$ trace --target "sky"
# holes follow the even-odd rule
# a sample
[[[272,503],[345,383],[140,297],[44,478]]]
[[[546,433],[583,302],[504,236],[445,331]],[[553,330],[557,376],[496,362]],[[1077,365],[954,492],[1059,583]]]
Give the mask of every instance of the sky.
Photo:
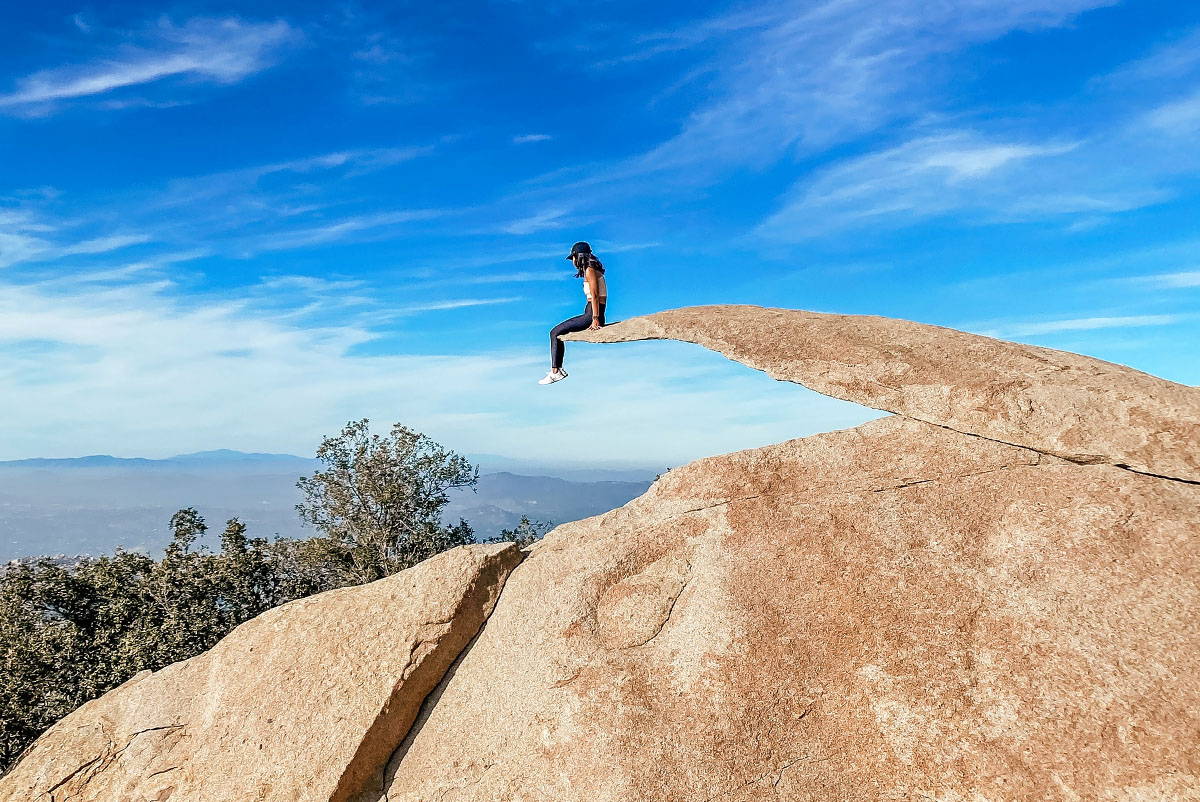
[[[663,2],[238,3],[48,2],[6,8],[0,51],[0,459],[108,454],[153,457],[217,448],[312,455],[321,437],[365,416],[379,429],[402,422],[461,452],[597,465],[662,465],[858,424],[878,413],[785,384],[692,345],[670,343],[567,347],[568,380],[543,388],[550,326],[582,311],[582,288],[564,257],[574,240],[588,240],[607,267],[610,321],[690,304],[737,303],[905,318],[1095,356],[1190,385],[1200,381],[1200,4],[1153,0],[773,0],[761,3]]]

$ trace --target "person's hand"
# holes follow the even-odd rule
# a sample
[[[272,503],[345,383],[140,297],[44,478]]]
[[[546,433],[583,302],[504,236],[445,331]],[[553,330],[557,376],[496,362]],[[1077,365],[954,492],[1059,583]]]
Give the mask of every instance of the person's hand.
[[[601,328],[599,321],[593,320],[588,330],[597,330]]]

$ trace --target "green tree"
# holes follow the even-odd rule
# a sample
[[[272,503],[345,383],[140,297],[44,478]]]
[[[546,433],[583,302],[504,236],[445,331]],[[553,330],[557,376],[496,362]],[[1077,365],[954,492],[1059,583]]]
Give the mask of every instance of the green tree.
[[[452,489],[476,486],[479,471],[463,457],[443,448],[426,436],[396,423],[386,438],[370,433],[368,419],[349,422],[338,435],[324,439],[315,455],[324,467],[297,483],[305,498],[296,508],[302,519],[323,534],[305,543],[303,556],[311,563],[336,566],[348,584],[373,581],[413,565],[446,549],[475,541],[473,530],[463,519],[452,525],[442,524],[441,513]]]
[[[514,529],[501,529],[498,536],[487,538],[486,543],[513,542],[523,548],[542,538],[549,531],[554,527],[552,522],[538,520],[534,521],[523,515]]]

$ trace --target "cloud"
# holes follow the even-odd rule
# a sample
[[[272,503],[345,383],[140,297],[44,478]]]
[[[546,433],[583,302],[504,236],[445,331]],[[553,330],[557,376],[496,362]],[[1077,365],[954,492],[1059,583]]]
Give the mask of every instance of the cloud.
[[[172,180],[163,205],[176,205],[230,195],[243,195],[259,187],[266,179],[289,175],[306,176],[324,171],[341,171],[339,175],[344,178],[358,176],[406,162],[434,152],[433,146],[411,146],[407,147],[343,150],[229,170],[211,174]]]
[[[1165,103],[1152,110],[1146,117],[1146,121],[1150,126],[1177,137],[1191,136],[1200,133],[1200,90],[1182,99]]]
[[[557,207],[545,209],[526,217],[511,222],[501,227],[505,233],[517,235],[531,234],[540,231],[564,228],[572,222],[567,216],[571,213],[571,209]]]
[[[1189,192],[1200,157],[1195,141],[1200,125],[1200,28],[1192,29],[1123,68],[1090,83],[1085,94],[1004,114],[971,103],[971,94],[946,97],[954,62],[968,49],[1018,31],[1037,31],[1066,25],[1083,12],[1115,4],[1116,0],[1034,0],[928,3],[921,0],[788,0],[763,3],[656,33],[631,35],[626,27],[588,52],[603,53],[602,68],[619,69],[621,62],[659,60],[663,73],[683,74],[699,99],[673,136],[628,159],[559,168],[529,181],[513,199],[536,208],[554,205],[570,186],[576,215],[631,206],[636,200],[662,196],[676,203],[747,168],[793,181],[753,230],[750,243],[797,242],[870,226],[893,230],[938,219],[951,225],[1043,222],[1075,235],[1113,223],[1121,214],[1165,203]],[[526,224],[547,223],[535,215]]]
[[[499,283],[512,283],[554,281],[561,281],[566,274],[562,272],[544,272],[521,271],[509,273],[489,273],[452,280],[458,283],[476,284]]]
[[[125,88],[155,83],[170,78],[186,78],[220,84],[231,84],[273,65],[282,47],[297,40],[299,33],[284,21],[261,23],[247,22],[234,18],[217,19],[195,18],[178,27],[166,18],[141,34],[142,44],[121,46],[109,55],[86,64],[58,67],[39,71],[19,80],[14,90],[0,96],[0,108],[52,107],[59,102],[103,94]]]
[[[152,237],[142,234],[133,235],[119,234],[113,234],[86,240],[70,245],[58,248],[55,257],[59,256],[106,253],[139,244],[150,242]]]
[[[239,177],[256,181],[270,175],[280,173],[297,173],[302,174],[337,168],[346,168],[346,175],[351,177],[397,165],[434,152],[433,145],[402,147],[346,150],[259,166],[224,174],[225,177]]]
[[[9,267],[20,263],[45,262],[69,256],[102,254],[149,242],[152,238],[145,234],[124,234],[116,233],[64,244],[57,242],[52,238],[58,233],[58,227],[43,222],[31,212],[23,210],[0,211],[0,268]]]
[[[16,226],[4,226],[0,222],[0,268],[7,267],[18,263],[35,259],[41,254],[45,253],[49,246],[46,240]]]
[[[1119,202],[1114,198],[1070,197],[1061,193],[1043,194],[1031,199],[1026,191],[1043,188],[1029,185],[1048,158],[1068,153],[1077,146],[1071,143],[1038,144],[990,141],[970,132],[955,132],[917,138],[890,149],[843,161],[800,182],[783,201],[782,207],[761,225],[758,234],[786,241],[803,239],[864,225],[906,225],[918,220],[965,210],[1000,209],[1012,217],[1037,212],[1046,213],[1054,206],[1057,212],[1110,210]]]
[[[515,144],[523,144],[539,142],[552,140],[553,136],[546,134],[536,134],[529,134],[514,136],[511,141]]]
[[[437,217],[439,212],[428,210],[385,212],[370,210],[354,179],[399,165],[433,152],[432,146],[417,145],[405,147],[346,149],[172,180],[165,188],[149,190],[124,208],[123,215],[154,231],[165,240],[190,244],[198,242],[242,256],[349,239],[374,227]],[[336,208],[342,213],[333,220],[330,210]],[[355,215],[347,212],[364,207],[368,208]]]
[[[781,200],[780,207],[758,227],[757,233],[771,240],[798,241],[864,225],[898,227],[953,214],[960,223],[1055,221],[1073,234],[1109,223],[1115,215],[1167,202],[1185,192],[1200,161],[1194,138],[1200,131],[1200,89],[1174,82],[1143,86],[1135,94],[1141,107],[1129,109],[1124,90],[1118,96],[1090,100],[1091,107],[1078,113],[1097,120],[1088,134],[1067,140],[1046,132],[1047,126],[1035,118],[1007,124],[1044,132],[1036,136],[974,131],[940,131],[918,133],[901,143],[859,156],[846,157],[797,181]],[[1095,106],[1106,112],[1097,116]]]
[[[1189,288],[1200,287],[1200,270],[1168,273],[1139,277],[1134,280],[1165,288]]]
[[[458,274],[441,278],[433,278],[404,283],[407,289],[425,289],[434,287],[491,284],[514,284],[532,282],[562,281],[575,275],[565,269],[559,272],[543,271],[519,271],[503,273],[485,272],[468,275]],[[437,274],[433,271],[422,271],[412,274],[419,279]]]
[[[801,176],[806,168],[795,163],[855,142],[895,126],[909,128],[908,134],[889,135],[890,142],[947,134],[944,90],[956,73],[949,67],[965,50],[1019,31],[1036,31],[1066,25],[1083,12],[1113,4],[1118,0],[968,0],[934,3],[923,0],[785,0],[775,3],[759,3],[652,34],[617,28],[624,42],[611,35],[594,48],[603,55],[602,68],[619,69],[624,62],[658,60],[668,85],[691,85],[687,95],[699,98],[673,135],[627,159],[555,170],[528,184],[522,199],[552,202],[570,185],[580,200],[579,213],[628,203],[635,196],[680,197],[681,190],[713,185],[745,168]],[[1054,138],[1025,130],[981,133],[978,138],[999,148],[957,155],[971,160],[944,164],[947,175],[970,179],[972,169],[988,175],[1025,154],[1005,151],[1004,146],[1054,148],[1079,139],[1077,132]]]
[[[510,303],[524,300],[520,297],[506,297],[502,298],[482,298],[460,299],[414,304],[399,308],[400,313],[413,313],[431,311],[441,311],[480,306]]]
[[[93,270],[65,273],[58,271],[54,265],[39,272],[50,275],[38,281],[38,286],[48,290],[56,286],[81,288],[89,284],[121,284],[144,275],[156,273],[160,274],[172,265],[195,260],[208,255],[204,250],[158,254],[140,261]]]
[[[1132,87],[1175,81],[1193,76],[1200,68],[1200,26],[1182,32],[1157,47],[1148,55],[1125,64],[1115,71],[1095,79],[1094,84],[1126,90]]]
[[[1180,322],[1185,319],[1182,315],[1165,314],[1149,315],[1075,318],[1058,320],[1007,324],[999,328],[977,332],[986,336],[1003,338],[1040,335],[1071,331],[1086,331],[1102,329],[1125,328],[1168,325]]]
[[[393,233],[390,229],[408,223],[431,220],[451,214],[448,210],[430,209],[413,209],[351,216],[315,226],[288,230],[259,238],[248,244],[248,251],[253,252],[288,250],[327,244],[363,237],[375,238],[386,237]]]
[[[1131,157],[1139,163],[1149,163],[1165,173],[1189,171],[1197,166],[1195,138],[1200,131],[1200,27],[1195,27],[1154,48],[1146,57],[1129,62],[1118,69],[1093,81],[1094,88],[1109,95],[1108,102],[1122,109],[1131,119],[1120,132],[1125,136],[1122,163]]]
[[[662,36],[654,48],[674,40],[687,48],[718,39],[708,72],[715,77],[708,93],[714,99],[693,111],[678,134],[628,165],[635,171],[767,164],[797,149],[819,149],[857,136],[923,110],[943,80],[932,64],[940,57],[1017,30],[1033,30],[1061,25],[1083,11],[1112,4],[1116,0],[1018,0],[1003,3],[981,0],[934,4],[919,0],[828,0],[817,3],[792,1],[771,5],[749,15],[743,12],[711,19]]]

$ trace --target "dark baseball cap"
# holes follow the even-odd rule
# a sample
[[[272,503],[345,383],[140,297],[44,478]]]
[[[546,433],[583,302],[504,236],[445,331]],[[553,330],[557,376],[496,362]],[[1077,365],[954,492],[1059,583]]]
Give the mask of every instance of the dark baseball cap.
[[[570,254],[564,258],[573,259],[575,255],[582,253],[590,254],[592,251],[590,245],[586,242],[581,241],[575,243],[572,247]]]

